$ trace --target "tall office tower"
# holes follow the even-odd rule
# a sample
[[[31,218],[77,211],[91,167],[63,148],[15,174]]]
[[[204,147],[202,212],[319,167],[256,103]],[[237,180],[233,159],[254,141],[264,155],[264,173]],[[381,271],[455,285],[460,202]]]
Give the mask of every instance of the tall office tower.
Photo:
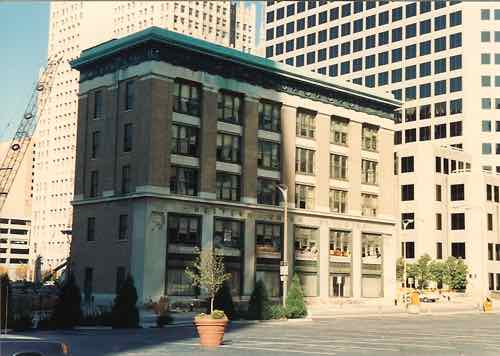
[[[396,152],[411,150],[417,152],[422,145],[451,146],[470,155],[471,169],[477,171],[478,184],[468,180],[477,189],[478,199],[484,201],[486,190],[479,182],[484,174],[500,172],[500,116],[497,112],[500,108],[500,75],[495,71],[500,62],[500,2],[422,1],[315,1],[283,2],[267,1],[265,26],[266,34],[266,57],[298,67],[304,67],[320,73],[369,87],[376,87],[393,93],[396,98],[405,101],[401,113],[397,119],[395,138]],[[455,239],[465,243],[466,261],[471,269],[472,287],[477,274],[483,291],[487,288],[485,266],[480,267],[486,253],[487,246],[473,238],[474,233],[488,236],[491,243],[499,242],[498,231],[494,234],[487,233],[484,228],[474,232],[470,223],[472,211],[479,214],[486,227],[486,212],[478,213],[482,207],[471,206],[471,202],[465,201],[469,206],[459,208],[460,212],[450,212],[442,216],[450,228],[436,234],[436,242]],[[403,200],[400,205],[402,214],[414,214],[414,218],[407,220],[415,225],[415,233],[404,238],[415,242],[416,257],[426,252],[435,259],[437,250],[424,247],[429,245],[418,240],[430,238],[423,230],[435,225],[434,218],[425,218],[429,209],[445,209],[442,203],[435,203],[435,196],[425,197],[418,190],[415,195],[432,203],[418,207],[412,212]],[[451,220],[454,213],[465,213],[464,229],[460,233],[451,227]],[[415,165],[415,172],[405,174],[416,181],[422,168]],[[448,255],[462,256],[447,245]],[[444,189],[445,196],[452,194]]]
[[[226,46],[236,48],[246,52],[253,52],[255,47],[255,5],[241,2],[195,1],[158,2],[133,1],[129,2],[51,2],[48,47],[48,56],[63,56],[64,60],[57,73],[48,106],[39,121],[37,132],[34,140],[34,150],[33,229],[32,247],[35,254],[43,257],[42,270],[54,268],[64,262],[69,252],[72,222],[72,213],[71,202],[73,195],[74,159],[79,76],[77,71],[71,70],[68,61],[78,57],[82,48],[88,48],[95,45],[154,25],[197,37]]]

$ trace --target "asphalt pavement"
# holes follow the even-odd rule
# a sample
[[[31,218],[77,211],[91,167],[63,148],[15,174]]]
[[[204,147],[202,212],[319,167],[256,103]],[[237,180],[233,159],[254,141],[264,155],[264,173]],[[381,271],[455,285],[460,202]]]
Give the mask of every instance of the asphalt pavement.
[[[190,325],[176,325],[161,329],[153,328],[146,328],[134,330],[81,330],[58,332],[36,332],[21,334],[28,338],[41,338],[66,342],[75,356],[113,356],[117,355],[126,356],[139,355],[143,356],[176,355],[245,355],[266,356],[299,355],[439,355],[467,356],[500,355],[500,314],[471,313],[467,314],[437,315],[422,314],[418,315],[344,318],[291,322],[233,323],[227,330],[223,345],[216,349],[204,349],[199,346],[195,329]]]

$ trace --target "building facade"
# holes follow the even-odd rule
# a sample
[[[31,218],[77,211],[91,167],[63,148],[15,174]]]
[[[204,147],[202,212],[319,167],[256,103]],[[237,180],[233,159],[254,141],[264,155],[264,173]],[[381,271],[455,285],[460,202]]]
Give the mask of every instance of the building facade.
[[[0,274],[8,273],[10,280],[21,280],[30,278],[32,271],[30,265],[31,255],[30,251],[31,229],[31,204],[32,182],[32,150],[31,146],[27,151],[23,161],[20,166],[15,180],[11,188],[8,196],[0,213]],[[4,154],[10,147],[10,142],[4,142],[0,144],[0,154]]]
[[[37,243],[37,254],[43,256],[42,269],[52,269],[65,262],[69,252],[68,234],[72,227],[72,210],[70,202],[73,196],[75,157],[78,79],[78,72],[71,69],[67,61],[77,58],[83,48],[88,48],[100,43],[132,33],[153,25],[184,33],[248,52],[253,52],[255,47],[255,7],[251,4],[240,4],[232,2],[202,1],[159,1],[85,2],[51,2],[48,47],[48,57],[62,56],[64,59],[58,70],[49,102],[43,116],[39,120],[37,131],[34,138],[35,156],[33,201],[33,236],[32,243]]]
[[[395,288],[395,213],[393,159],[393,111],[400,106],[398,102],[377,91],[335,81],[278,63],[158,28],[151,29],[84,51],[72,66],[80,72],[80,86],[74,212],[74,235],[71,248],[72,267],[87,299],[110,300],[127,272],[134,277],[140,301],[167,295],[171,298],[192,297],[199,292],[191,287],[184,271],[196,255],[196,249],[212,248],[224,255],[226,267],[231,274],[231,289],[234,296],[244,298],[251,295],[256,278],[264,281],[273,297],[280,295],[279,267],[283,252],[283,239],[287,238],[289,271],[298,273],[308,297],[377,297],[392,300]],[[288,187],[288,236],[283,236],[283,209],[276,185],[281,183]],[[118,58],[129,58],[117,66],[111,65]]]
[[[481,1],[342,1],[337,2],[317,1],[281,2],[268,1],[266,9],[266,57],[333,77],[340,77],[357,84],[390,92],[398,99],[403,100],[403,107],[396,120],[395,144],[398,155],[406,154],[413,149],[418,156],[422,150],[431,153],[445,145],[460,149],[470,156],[469,161],[479,182],[484,182],[483,172],[500,173],[500,117],[497,111],[500,107],[499,89],[500,81],[496,68],[500,63],[500,3]],[[427,206],[420,204],[409,209],[407,201],[400,201],[401,213],[414,214],[417,227],[414,234],[429,236],[426,229],[435,225],[433,214],[440,213],[439,209],[429,211]],[[486,255],[488,245],[474,246],[478,240],[469,235],[467,249],[477,249]],[[420,164],[414,173],[404,175],[416,181],[428,173]],[[481,289],[469,289],[485,291],[488,287],[486,269],[481,268]],[[484,263],[467,257],[465,262],[475,271],[472,275],[479,273],[476,267]],[[485,200],[482,190],[477,197],[471,197],[471,205]],[[433,187],[423,187],[414,193],[419,197]],[[417,253],[425,251],[434,256],[436,249],[421,249],[416,245]],[[490,236],[489,232],[483,229],[481,234]],[[436,175],[432,181],[440,181],[440,176]],[[402,230],[400,235],[408,237],[407,232]],[[424,199],[435,199],[433,193]],[[444,251],[451,251],[451,246],[445,246]],[[480,258],[480,254],[466,254]],[[428,244],[434,244],[435,240],[431,238]]]

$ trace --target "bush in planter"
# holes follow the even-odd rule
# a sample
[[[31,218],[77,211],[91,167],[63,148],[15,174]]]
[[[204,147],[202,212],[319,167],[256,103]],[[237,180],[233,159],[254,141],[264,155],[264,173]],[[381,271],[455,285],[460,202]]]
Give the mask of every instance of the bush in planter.
[[[294,274],[290,287],[288,291],[286,302],[286,311],[287,317],[291,319],[296,318],[304,318],[307,314],[307,310],[306,306],[303,292],[298,275]]]
[[[232,320],[235,316],[235,308],[230,289],[229,282],[225,281],[222,286],[216,294],[215,297],[213,306],[214,310],[221,310],[224,312],[228,319]]]
[[[287,317],[287,312],[285,308],[280,304],[274,304],[269,306],[269,319],[274,319],[272,320],[281,319],[286,319]]]
[[[254,320],[266,320],[270,319],[270,303],[265,285],[261,280],[257,280],[254,290],[250,298],[249,303],[247,314],[247,319]]]
[[[58,300],[53,312],[50,323],[53,327],[58,328],[67,329],[75,327],[80,321],[82,317],[81,304],[81,297],[80,290],[76,284],[76,282],[73,273],[70,273],[68,278],[61,287]]]
[[[138,298],[136,289],[132,278],[129,274],[123,283],[114,301],[112,309],[112,328],[137,328],[139,325],[139,312],[136,305]]]
[[[12,314],[12,296],[11,289],[10,280],[7,273],[5,273],[0,276],[0,315],[4,316]],[[0,328],[5,328],[5,316],[0,319]]]

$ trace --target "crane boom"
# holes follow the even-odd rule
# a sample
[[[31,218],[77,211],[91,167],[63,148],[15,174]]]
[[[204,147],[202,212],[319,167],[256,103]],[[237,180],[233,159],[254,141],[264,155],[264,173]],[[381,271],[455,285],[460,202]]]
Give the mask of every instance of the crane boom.
[[[57,68],[62,61],[62,57],[57,57],[48,60],[47,66],[43,71],[33,91],[28,104],[19,123],[16,131],[4,156],[0,165],[0,213],[7,198],[23,159],[28,149],[38,121],[46,107],[53,84]]]

